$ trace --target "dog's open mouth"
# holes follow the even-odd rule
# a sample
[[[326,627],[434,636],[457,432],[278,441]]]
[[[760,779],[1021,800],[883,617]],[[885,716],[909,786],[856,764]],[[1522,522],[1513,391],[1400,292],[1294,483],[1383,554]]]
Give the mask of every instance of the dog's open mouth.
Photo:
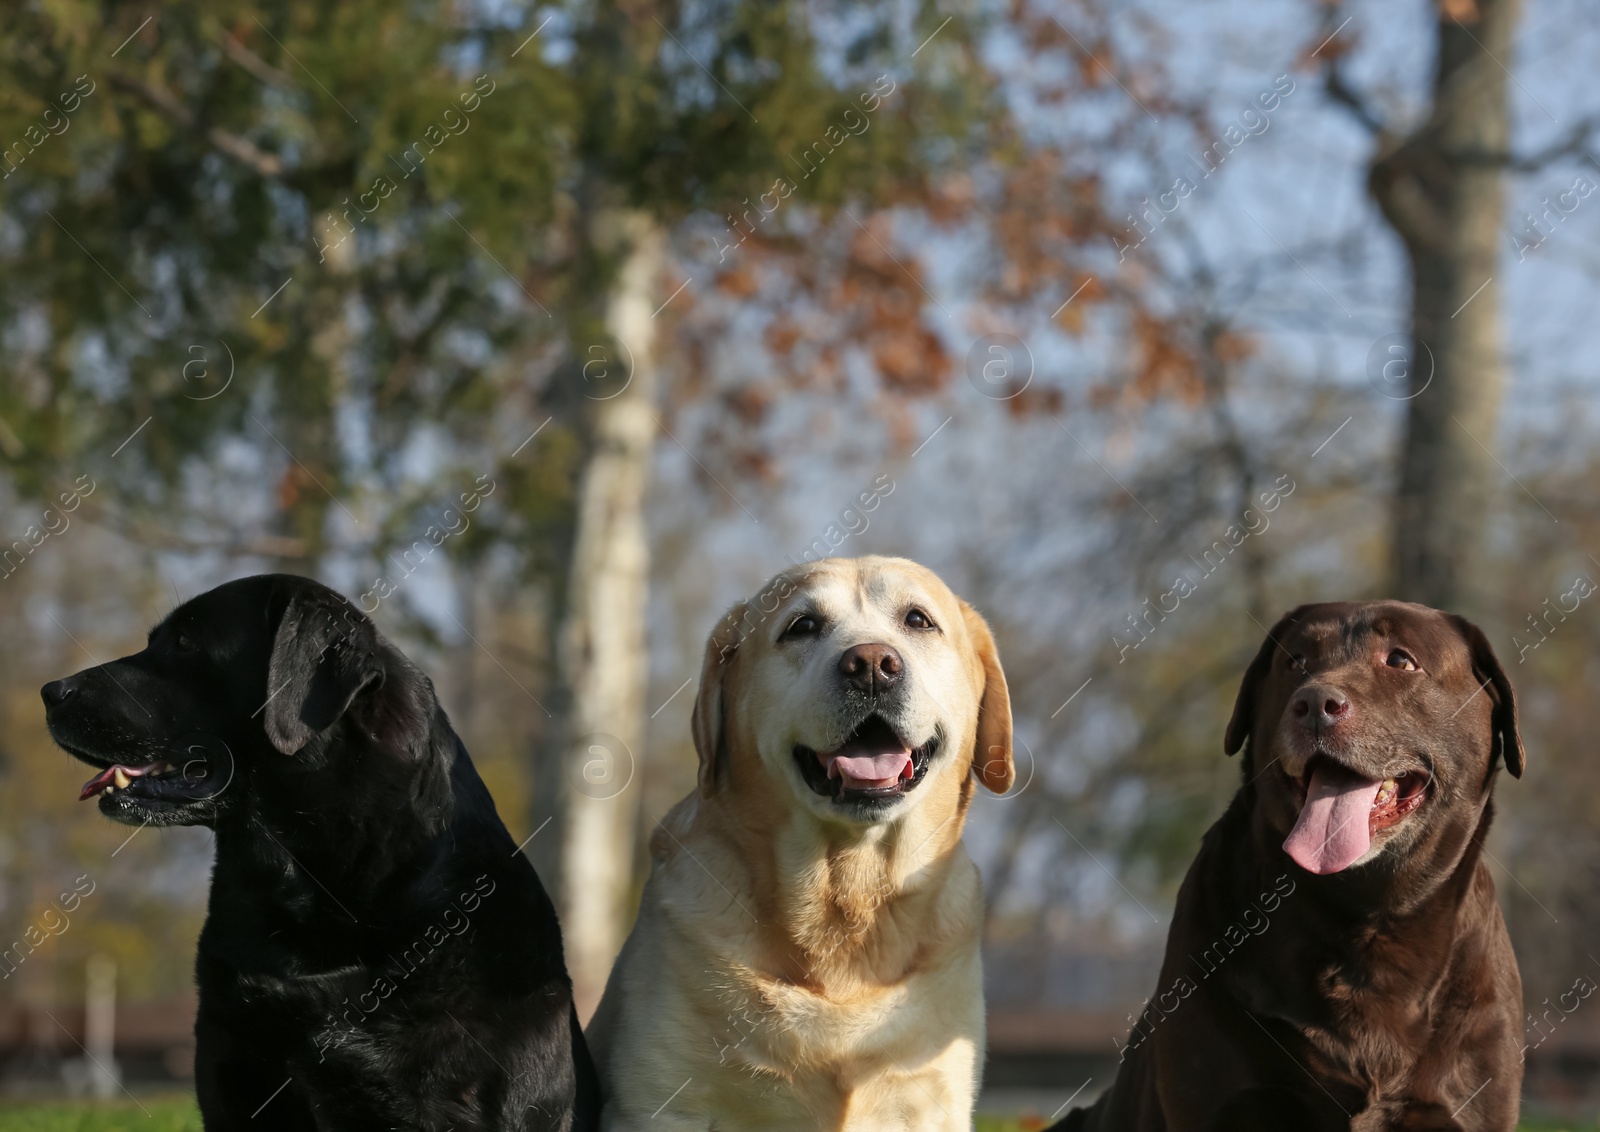
[[[138,765],[114,763],[100,767],[103,756],[89,758],[75,750],[68,749],[77,757],[98,766],[98,772],[81,787],[79,801],[98,798],[101,813],[118,821],[156,821],[162,824],[189,824],[202,819],[232,778],[232,760],[224,745],[210,741],[176,744],[169,748],[169,757]]]
[[[816,793],[842,803],[894,800],[915,788],[925,776],[939,742],[937,734],[919,747],[910,747],[880,715],[874,714],[863,721],[841,746],[830,752],[819,752],[804,746],[796,746],[793,753],[808,786]]]
[[[85,783],[80,794],[80,802],[95,796],[104,796],[126,791],[135,796],[155,797],[183,795],[189,797],[204,793],[205,780],[209,778],[209,767],[202,762],[185,768],[165,760],[137,767],[115,764],[106,768]]]
[[[1320,753],[1309,760],[1298,783],[1303,794],[1299,817],[1284,844],[1285,851],[1304,869],[1318,875],[1342,871],[1367,853],[1374,835],[1397,824],[1424,802],[1430,778],[1426,770],[1414,769],[1380,779],[1368,778]]]

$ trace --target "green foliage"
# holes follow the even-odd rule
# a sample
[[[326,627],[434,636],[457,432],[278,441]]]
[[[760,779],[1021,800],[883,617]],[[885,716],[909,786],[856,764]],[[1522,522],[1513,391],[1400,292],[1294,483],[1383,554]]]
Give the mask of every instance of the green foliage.
[[[587,220],[603,205],[638,206],[668,225],[696,209],[736,214],[853,113],[878,75],[901,75],[867,131],[837,148],[806,182],[805,203],[826,208],[852,194],[883,204],[919,185],[931,161],[977,121],[987,87],[962,52],[943,54],[937,83],[908,78],[908,51],[877,5],[853,7],[849,42],[819,42],[807,4],[583,5],[571,9],[361,1],[330,6],[303,0],[225,0],[146,7],[68,2],[0,9],[0,383],[0,468],[27,494],[49,496],[84,471],[106,483],[102,512],[166,517],[232,437],[284,471],[275,495],[285,559],[316,567],[335,505],[357,516],[363,492],[400,498],[366,535],[373,555],[412,536],[442,488],[488,473],[543,419],[559,418],[519,460],[518,490],[501,497],[480,534],[449,551],[481,550],[491,531],[531,554],[569,523],[572,486],[583,457],[583,414],[569,342],[598,341],[598,310],[616,262],[590,242]],[[419,482],[414,447],[423,439],[436,457]]]
[[[0,137],[24,139],[3,190],[0,309],[9,346],[0,396],[4,467],[25,490],[49,492],[49,480],[86,467],[107,473],[110,501],[153,509],[168,501],[186,469],[214,454],[220,438],[241,435],[279,460],[266,424],[298,462],[280,489],[285,534],[300,539],[311,562],[321,549],[328,494],[341,499],[362,475],[395,483],[406,442],[423,429],[461,430],[475,442],[515,359],[554,332],[518,294],[544,241],[576,111],[567,82],[530,51],[514,64],[478,64],[493,29],[461,22],[451,7],[274,2],[165,6],[156,17],[125,4],[108,20],[88,4],[6,9],[0,16]],[[83,96],[56,135],[30,151],[25,133],[80,74]],[[375,453],[363,468],[338,437],[337,413],[355,409]],[[138,440],[111,455],[138,428]]]

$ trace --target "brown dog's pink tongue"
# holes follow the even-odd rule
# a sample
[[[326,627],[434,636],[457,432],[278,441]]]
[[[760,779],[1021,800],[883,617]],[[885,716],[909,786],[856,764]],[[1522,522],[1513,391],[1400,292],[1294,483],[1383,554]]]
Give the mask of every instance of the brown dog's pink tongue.
[[[1319,759],[1314,768],[1301,812],[1282,848],[1301,866],[1314,874],[1336,873],[1346,868],[1362,856],[1370,846],[1369,817],[1381,783]]]

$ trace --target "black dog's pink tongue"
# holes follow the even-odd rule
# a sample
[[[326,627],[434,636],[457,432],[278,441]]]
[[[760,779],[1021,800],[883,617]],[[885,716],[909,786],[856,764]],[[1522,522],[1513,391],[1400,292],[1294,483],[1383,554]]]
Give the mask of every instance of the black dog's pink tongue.
[[[114,765],[105,769],[83,785],[80,795],[79,801],[86,800],[97,795],[106,787],[111,785],[116,771],[122,768],[126,774],[126,768]]]
[[[1282,847],[1300,866],[1315,874],[1327,874],[1342,871],[1366,853],[1370,845],[1369,818],[1381,781],[1366,778],[1324,759],[1318,759],[1314,764],[1301,813]]]

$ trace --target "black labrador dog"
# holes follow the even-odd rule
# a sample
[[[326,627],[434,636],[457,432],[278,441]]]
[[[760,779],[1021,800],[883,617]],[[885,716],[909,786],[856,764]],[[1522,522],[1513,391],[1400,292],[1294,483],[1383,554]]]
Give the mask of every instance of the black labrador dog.
[[[181,605],[152,631],[144,651],[48,684],[42,690],[50,733],[61,747],[100,770],[83,788],[109,818],[132,825],[206,825],[215,831],[216,853],[208,915],[198,945],[197,1093],[207,1132],[235,1130],[577,1132],[598,1126],[598,1082],[576,1018],[556,914],[532,866],[516,847],[427,679],[343,596],[307,578],[278,574],[233,580]]]

